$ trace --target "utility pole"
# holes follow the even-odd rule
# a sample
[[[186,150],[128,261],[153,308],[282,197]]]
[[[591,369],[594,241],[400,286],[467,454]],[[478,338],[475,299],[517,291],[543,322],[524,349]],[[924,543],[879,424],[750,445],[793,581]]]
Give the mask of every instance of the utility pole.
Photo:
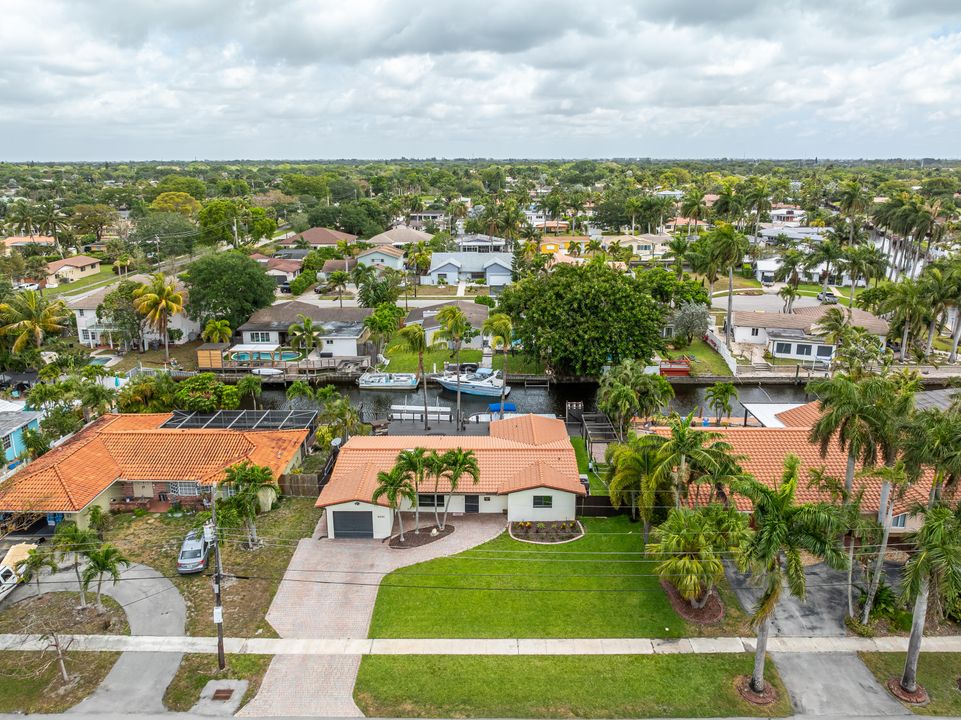
[[[205,536],[209,529],[214,545],[215,561],[214,590],[215,602],[213,612],[213,620],[217,627],[218,647],[218,666],[221,671],[226,668],[224,645],[222,596],[221,594],[222,566],[219,544],[219,532],[216,517],[216,506],[217,486],[213,485],[211,493],[211,523],[205,526]]]
[[[233,223],[234,246],[239,247],[238,229],[237,224],[237,220],[238,219],[234,218]]]

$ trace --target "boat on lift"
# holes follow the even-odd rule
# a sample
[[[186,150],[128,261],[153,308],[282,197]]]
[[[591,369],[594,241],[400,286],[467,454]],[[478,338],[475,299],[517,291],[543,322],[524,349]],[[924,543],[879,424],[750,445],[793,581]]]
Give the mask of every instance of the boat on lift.
[[[417,375],[412,373],[390,373],[374,371],[367,371],[356,380],[360,390],[389,390],[408,391],[415,390],[419,384],[419,379]]]
[[[495,371],[489,368],[478,368],[475,372],[467,373],[447,372],[437,377],[437,381],[443,388],[456,393],[458,389],[458,377],[460,393],[464,394],[488,397],[500,397],[502,393],[506,395],[510,393],[510,385],[506,386],[501,371]]]

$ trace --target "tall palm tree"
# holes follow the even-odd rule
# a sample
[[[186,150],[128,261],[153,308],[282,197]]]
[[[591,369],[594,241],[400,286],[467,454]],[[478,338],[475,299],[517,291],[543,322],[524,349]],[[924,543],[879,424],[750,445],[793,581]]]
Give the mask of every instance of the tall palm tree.
[[[689,190],[685,194],[682,199],[680,209],[683,216],[688,218],[687,229],[687,237],[691,237],[691,228],[692,224],[704,220],[707,216],[709,210],[704,200],[704,190],[700,187],[695,185]]]
[[[948,506],[938,504],[923,511],[924,525],[916,532],[911,534],[908,540],[914,547],[904,568],[904,581],[901,592],[905,600],[914,602],[912,626],[900,687],[907,693],[913,694],[918,690],[917,670],[930,595],[933,589],[939,600],[948,602],[961,596],[961,513],[952,511]]]
[[[807,268],[811,270],[823,265],[822,278],[822,292],[827,293],[832,269],[844,260],[844,251],[839,242],[833,238],[828,238],[816,244],[808,255],[807,262]]]
[[[866,245],[844,247],[840,261],[840,265],[847,273],[851,280],[851,290],[849,298],[849,308],[853,308],[858,281],[863,277],[868,278],[873,270],[873,263],[872,248]]]
[[[29,344],[39,349],[48,335],[61,333],[66,326],[66,321],[69,316],[69,311],[62,300],[50,302],[37,292],[27,290],[14,295],[8,302],[0,303],[0,334],[16,338],[11,349],[15,353],[20,353]]]
[[[207,321],[202,334],[202,338],[207,342],[212,343],[225,343],[229,342],[233,334],[228,319],[216,319],[212,318]]]
[[[690,251],[690,240],[677,234],[667,244],[668,252],[664,255],[671,258],[676,277],[679,281],[683,276],[684,268],[684,264]]]
[[[440,326],[437,337],[453,343],[455,360],[457,367],[456,398],[457,428],[461,429],[463,425],[461,413],[461,379],[462,373],[460,361],[460,353],[464,341],[472,339],[474,332],[464,311],[457,304],[451,304],[443,307],[436,315],[436,319]]]
[[[843,182],[840,187],[840,195],[838,204],[842,214],[847,217],[850,227],[850,245],[854,245],[857,232],[861,217],[865,215],[872,202],[871,196],[864,182],[863,177],[859,176]]]
[[[17,200],[8,207],[5,219],[7,227],[13,232],[19,235],[33,237],[37,230],[38,215],[36,207],[25,200]]]
[[[267,488],[276,488],[271,471],[268,467],[256,465],[247,461],[230,466],[226,470],[221,484],[233,490],[230,500],[242,518],[247,536],[247,547],[252,549],[260,545],[256,527],[256,516],[260,508],[260,491]]]
[[[843,529],[843,517],[838,507],[828,503],[798,503],[796,497],[798,482],[799,458],[790,454],[785,460],[783,477],[777,488],[772,488],[752,478],[736,481],[735,490],[753,503],[752,524],[755,530],[744,551],[744,557],[753,574],[762,581],[763,592],[754,610],[752,622],[757,632],[755,660],[750,686],[752,692],[761,693],[765,690],[764,671],[770,619],[786,585],[791,594],[803,600],[806,593],[806,581],[801,553],[806,552],[824,560],[831,568],[843,569],[846,559],[838,543]]]
[[[404,472],[411,482],[415,496],[413,503],[415,510],[415,534],[419,533],[419,500],[417,496],[426,477],[431,468],[429,456],[426,450],[420,446],[412,449],[402,451],[397,457],[396,466]]]
[[[254,410],[257,410],[257,398],[262,394],[262,377],[251,374],[247,374],[240,378],[236,384],[236,388],[239,395],[242,398],[249,396],[252,400]]]
[[[424,431],[430,430],[428,416],[427,380],[424,366],[424,354],[431,349],[432,345],[428,344],[423,326],[419,324],[412,323],[399,330],[397,334],[400,347],[409,352],[416,353],[418,357],[418,373],[423,386],[424,416]]]
[[[322,326],[315,325],[313,320],[309,317],[303,314],[298,314],[297,318],[299,322],[291,324],[288,328],[288,341],[291,347],[304,350],[305,354],[309,355],[319,344],[323,328]]]
[[[480,481],[480,471],[474,451],[455,448],[444,453],[442,457],[442,464],[450,485],[450,491],[446,498],[443,517],[440,524],[441,532],[445,529],[451,495],[457,490],[460,480],[465,476],[470,477],[475,485]]]
[[[457,222],[467,217],[468,212],[465,202],[458,200],[452,200],[447,206],[447,212],[449,219],[449,231],[452,237],[456,235]]]
[[[800,297],[800,293],[796,288],[789,284],[786,284],[778,290],[777,294],[784,302],[781,312],[789,314],[793,312],[793,304],[798,297]]]
[[[343,306],[343,295],[346,291],[348,282],[350,281],[350,274],[342,270],[338,270],[330,273],[327,279],[328,286],[337,294],[341,309]]]
[[[98,549],[90,550],[86,553],[87,564],[81,574],[82,587],[86,590],[95,578],[97,582],[95,603],[98,609],[102,612],[104,608],[102,602],[102,583],[105,575],[109,575],[115,585],[119,581],[122,569],[128,567],[131,563],[116,546],[104,543]]]
[[[890,284],[888,295],[882,305],[882,312],[891,314],[894,324],[902,326],[901,346],[899,356],[902,363],[906,360],[911,338],[918,328],[927,310],[926,301],[923,289],[920,283],[909,278],[904,278],[899,282]]]
[[[512,342],[513,328],[510,316],[504,313],[493,313],[483,322],[482,332],[490,338],[491,345],[493,350],[502,349],[503,353],[503,363],[502,367],[503,381],[499,414],[500,419],[504,419],[504,406],[506,398],[506,392],[508,385],[508,360]]]
[[[732,400],[736,400],[738,396],[737,391],[733,383],[727,382],[717,382],[707,388],[705,392],[705,398],[708,402],[709,406],[715,411],[717,425],[721,425],[721,420],[723,415],[730,417],[732,409]]]
[[[902,445],[904,461],[911,477],[917,480],[925,468],[933,469],[934,475],[930,496],[929,505],[933,505],[940,500],[946,486],[953,493],[961,480],[961,414],[932,408],[915,412],[906,424]]]
[[[98,536],[94,531],[87,529],[81,529],[76,523],[64,522],[57,525],[54,535],[53,544],[56,551],[62,556],[72,555],[73,564],[80,592],[80,599],[81,607],[86,608],[86,593],[81,579],[80,558],[90,549],[97,547],[98,543]]]
[[[182,312],[184,308],[184,301],[183,294],[177,290],[174,282],[170,280],[162,273],[156,273],[149,284],[143,285],[133,292],[136,311],[144,316],[149,324],[156,329],[163,338],[166,362],[169,362],[169,349],[168,324],[170,318]]]
[[[399,536],[401,543],[405,542],[404,525],[400,509],[401,501],[406,499],[412,505],[417,505],[417,497],[415,489],[406,470],[397,463],[390,470],[377,472],[377,486],[372,493],[372,501],[376,503],[381,497],[385,498],[389,506],[396,516],[398,520],[400,532]]]
[[[639,515],[643,525],[644,541],[646,546],[655,510],[660,503],[660,498],[670,492],[670,487],[665,474],[660,471],[660,460],[657,447],[639,440],[637,436],[630,434],[625,442],[609,444],[606,454],[607,467],[605,475],[605,479],[612,505],[619,509],[626,501],[630,506],[632,519]]]
[[[929,356],[932,352],[933,342],[943,314],[951,304],[958,291],[955,278],[950,271],[937,265],[928,265],[921,275],[919,280],[927,317],[929,318],[928,332],[924,352],[925,356]]]

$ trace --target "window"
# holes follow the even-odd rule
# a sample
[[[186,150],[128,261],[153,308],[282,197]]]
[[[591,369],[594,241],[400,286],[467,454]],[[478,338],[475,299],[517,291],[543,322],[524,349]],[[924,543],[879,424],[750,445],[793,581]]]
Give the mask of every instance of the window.
[[[754,327],[756,328],[751,328],[751,336],[756,338],[759,334],[759,328]]]
[[[84,329],[83,331],[82,329],[82,339],[84,340],[88,340],[90,339],[90,335],[88,330]]]
[[[78,309],[77,312],[79,317],[84,317],[84,310],[82,309]]]
[[[195,482],[170,482],[168,485],[168,491],[170,495],[181,496],[195,496],[199,495],[199,485]]]
[[[816,355],[820,358],[830,358],[833,353],[833,346],[825,345],[817,346]]]
[[[533,496],[533,508],[549,509],[552,508],[553,496]]]
[[[335,342],[331,339],[326,339],[325,342],[326,345],[333,345],[334,343]]]
[[[255,343],[267,343],[271,342],[270,332],[250,332],[249,334],[250,342]]]
[[[11,447],[11,435],[6,435],[2,437],[2,446],[4,450],[9,450]]]
[[[903,513],[898,515],[897,515],[892,518],[892,527],[897,528],[906,528],[907,513]]]
[[[810,356],[812,353],[812,346],[808,344],[796,344],[796,354],[802,356]]]
[[[777,342],[775,345],[775,352],[781,354],[791,354],[791,343]]]
[[[435,507],[440,508],[444,507],[444,495],[440,494],[418,494],[418,506],[426,508],[433,508]]]

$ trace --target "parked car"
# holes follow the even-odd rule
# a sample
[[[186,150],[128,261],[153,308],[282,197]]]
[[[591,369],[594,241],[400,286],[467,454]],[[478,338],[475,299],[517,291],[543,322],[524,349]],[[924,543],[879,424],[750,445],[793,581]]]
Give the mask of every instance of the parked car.
[[[839,300],[838,296],[831,291],[817,293],[817,299],[825,304],[837,304]]]
[[[202,530],[191,530],[186,536],[181,547],[177,563],[177,571],[181,574],[189,574],[202,572],[207,568],[211,546],[206,539]]]
[[[21,283],[15,287],[19,290],[27,290],[36,291],[40,289],[39,284],[35,283]]]
[[[292,290],[290,284],[285,282],[278,286],[279,292],[283,294],[291,294]]]
[[[11,592],[15,587],[23,581],[23,579],[17,570],[17,564],[26,559],[30,551],[37,548],[37,545],[28,543],[21,543],[11,547],[0,562],[0,600]]]

